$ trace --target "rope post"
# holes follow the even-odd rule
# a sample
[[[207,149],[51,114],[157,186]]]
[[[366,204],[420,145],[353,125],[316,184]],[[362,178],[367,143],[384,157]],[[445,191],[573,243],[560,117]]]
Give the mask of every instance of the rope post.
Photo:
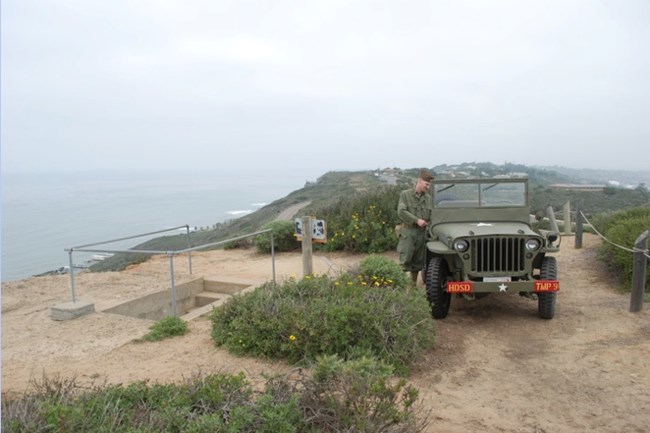
[[[643,308],[643,300],[646,282],[646,273],[647,261],[646,254],[648,246],[648,241],[649,231],[647,230],[636,239],[635,244],[633,262],[633,276],[630,308],[630,312],[640,312]]]
[[[303,277],[313,274],[312,247],[312,217],[308,216],[302,216],[302,230],[303,234],[302,239],[302,251],[303,273]]]
[[[575,245],[575,249],[582,249],[583,227],[583,220],[581,206],[581,201],[576,206],[576,224]]]
[[[570,201],[568,201],[564,204],[563,208],[564,230],[564,234],[566,235],[570,235],[571,233],[571,226],[570,205]]]

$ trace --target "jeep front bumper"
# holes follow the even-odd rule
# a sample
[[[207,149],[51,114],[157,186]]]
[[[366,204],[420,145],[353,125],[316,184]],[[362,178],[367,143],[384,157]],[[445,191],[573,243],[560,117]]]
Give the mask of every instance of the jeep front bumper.
[[[447,293],[467,294],[474,293],[499,293],[513,292],[517,293],[522,292],[538,293],[555,292],[559,291],[559,281],[555,280],[528,280],[526,281],[492,281],[488,282],[484,281],[480,282],[472,281],[455,281],[447,283],[445,289]]]

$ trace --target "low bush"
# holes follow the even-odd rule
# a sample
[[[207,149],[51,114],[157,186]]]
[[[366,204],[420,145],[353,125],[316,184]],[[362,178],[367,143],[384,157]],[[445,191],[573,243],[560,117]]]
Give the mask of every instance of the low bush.
[[[271,233],[273,234],[273,244],[275,252],[282,252],[293,251],[299,248],[301,244],[297,240],[295,234],[295,226],[293,221],[283,220],[278,220],[267,223],[260,229],[263,230],[271,229],[273,231],[255,236],[254,243],[259,253],[271,253]]]
[[[186,322],[182,318],[171,316],[167,316],[150,327],[150,332],[143,336],[141,340],[146,341],[158,341],[170,337],[184,335],[187,331],[188,327]]]
[[[365,278],[347,274],[334,279],[326,276],[308,276],[300,280],[291,279],[276,287],[269,283],[249,293],[234,297],[211,314],[212,338],[217,345],[226,347],[234,353],[286,360],[290,362],[312,361],[323,355],[338,355],[346,359],[353,359],[360,356],[374,356],[392,366],[402,375],[419,359],[423,352],[432,348],[435,341],[435,326],[430,317],[429,307],[425,298],[417,289],[400,289],[395,285],[388,285],[388,280],[399,281],[399,277],[378,273],[373,275],[380,284],[367,284]]]
[[[427,417],[417,405],[418,393],[417,389],[406,385],[406,379],[393,379],[393,367],[372,357],[363,357],[346,361],[334,355],[320,357],[314,367],[312,380],[308,381],[301,399],[303,408],[308,409],[314,414],[310,425],[317,431],[328,432],[370,432],[415,433],[423,431],[427,425]]]
[[[395,226],[398,221],[396,210],[400,191],[404,188],[403,187],[382,187],[369,192],[361,192],[353,195],[340,198],[335,202],[321,208],[315,209],[313,213],[327,222],[328,234],[328,242],[322,247],[329,251],[336,251],[340,250],[364,253],[376,253],[395,249],[398,241],[395,231]]]
[[[592,221],[596,229],[611,242],[603,242],[600,251],[601,259],[607,263],[612,271],[620,275],[624,290],[630,291],[633,272],[633,253],[615,245],[619,245],[632,250],[638,237],[645,231],[650,229],[650,208],[634,208],[628,210],[599,216]],[[646,290],[650,282],[650,270],[646,267]]]
[[[358,278],[362,284],[377,287],[386,287],[405,288],[413,284],[402,269],[400,265],[384,257],[372,254],[362,260],[360,264]]]
[[[390,424],[390,431],[396,433],[421,432],[426,426],[427,420],[417,408],[417,391],[400,380],[396,382],[390,379],[391,369],[379,361],[369,358],[346,362],[333,356],[318,361],[313,367],[317,373],[313,379],[303,372],[296,375],[271,378],[260,388],[253,389],[243,374],[234,375],[218,374],[193,376],[177,384],[150,384],[143,380],[129,385],[81,385],[74,380],[48,379],[32,383],[32,389],[20,395],[2,395],[2,431],[6,433],[49,432],[125,432],[154,433],[167,432],[208,433],[219,432],[242,433],[332,433],[345,431],[382,432]]]

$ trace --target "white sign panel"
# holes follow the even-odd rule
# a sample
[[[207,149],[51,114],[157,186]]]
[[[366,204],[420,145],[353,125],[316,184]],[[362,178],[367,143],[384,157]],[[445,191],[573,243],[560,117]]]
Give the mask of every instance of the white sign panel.
[[[312,223],[312,232],[311,237],[314,241],[323,243],[327,241],[327,231],[326,222],[323,220],[317,220],[313,219],[311,223]],[[296,236],[298,240],[302,240],[303,234],[303,225],[302,218],[296,218],[295,220]]]

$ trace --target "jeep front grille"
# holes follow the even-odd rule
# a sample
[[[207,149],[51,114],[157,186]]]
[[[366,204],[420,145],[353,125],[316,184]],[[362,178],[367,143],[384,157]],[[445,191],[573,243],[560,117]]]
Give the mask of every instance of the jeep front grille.
[[[506,237],[504,238],[479,238],[471,240],[471,268],[473,272],[480,273],[488,273],[497,272],[512,273],[524,271],[524,261],[525,239],[517,237]]]

